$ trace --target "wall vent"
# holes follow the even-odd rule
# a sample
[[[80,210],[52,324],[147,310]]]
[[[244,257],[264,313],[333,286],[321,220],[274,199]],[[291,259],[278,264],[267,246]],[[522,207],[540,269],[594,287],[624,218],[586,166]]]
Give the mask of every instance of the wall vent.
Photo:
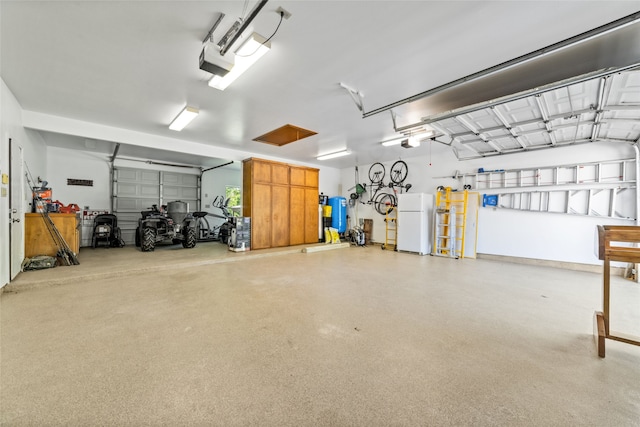
[[[68,178],[67,181],[67,185],[74,186],[85,186],[92,187],[93,185],[93,180],[75,179]]]

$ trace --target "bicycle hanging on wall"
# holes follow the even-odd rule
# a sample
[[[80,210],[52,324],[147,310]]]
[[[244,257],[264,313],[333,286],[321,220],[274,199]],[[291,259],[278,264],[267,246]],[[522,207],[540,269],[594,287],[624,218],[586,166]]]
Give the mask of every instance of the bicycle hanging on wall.
[[[398,160],[392,166],[390,170],[390,180],[389,184],[385,185],[384,180],[386,173],[383,163],[377,162],[371,165],[368,175],[370,182],[367,186],[369,191],[369,199],[366,203],[374,206],[374,208],[380,215],[386,215],[389,208],[395,208],[397,205],[396,188],[399,188],[401,193],[407,191],[411,188],[411,184],[404,184],[408,174],[408,166],[404,161]]]

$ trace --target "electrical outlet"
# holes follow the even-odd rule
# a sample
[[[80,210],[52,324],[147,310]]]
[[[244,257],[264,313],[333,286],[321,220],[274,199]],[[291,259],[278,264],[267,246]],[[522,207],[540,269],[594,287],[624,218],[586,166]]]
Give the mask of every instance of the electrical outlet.
[[[278,14],[282,14],[284,19],[289,19],[292,15],[291,13],[287,11],[283,8],[282,7],[278,7],[276,10],[276,11]]]
[[[208,209],[210,208],[210,205],[209,204],[205,204],[205,208]]]

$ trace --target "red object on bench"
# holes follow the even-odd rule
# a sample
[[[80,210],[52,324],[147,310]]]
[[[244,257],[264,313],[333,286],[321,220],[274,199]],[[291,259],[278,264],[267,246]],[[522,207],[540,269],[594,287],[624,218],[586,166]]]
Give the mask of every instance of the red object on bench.
[[[52,202],[59,205],[59,210],[58,208],[59,213],[76,213],[80,211],[79,205],[75,204],[70,204],[65,206],[65,205],[58,200]]]

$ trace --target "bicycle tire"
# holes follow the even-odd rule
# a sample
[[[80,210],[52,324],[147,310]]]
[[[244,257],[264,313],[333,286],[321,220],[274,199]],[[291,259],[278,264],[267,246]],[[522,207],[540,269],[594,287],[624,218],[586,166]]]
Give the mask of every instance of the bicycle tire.
[[[378,193],[374,198],[372,202],[375,211],[382,215],[386,214],[386,207],[383,209],[380,204],[381,203],[381,199],[386,193]]]
[[[392,166],[390,172],[390,178],[392,182],[396,184],[400,184],[406,180],[408,173],[408,167],[406,163],[401,160],[397,160]]]
[[[379,193],[374,200],[374,207],[377,212],[382,215],[386,214],[388,207],[395,206],[395,196],[391,194],[387,193]]]
[[[382,182],[385,176],[385,166],[381,163],[377,162],[372,164],[369,170],[368,175],[371,183],[376,184]]]

